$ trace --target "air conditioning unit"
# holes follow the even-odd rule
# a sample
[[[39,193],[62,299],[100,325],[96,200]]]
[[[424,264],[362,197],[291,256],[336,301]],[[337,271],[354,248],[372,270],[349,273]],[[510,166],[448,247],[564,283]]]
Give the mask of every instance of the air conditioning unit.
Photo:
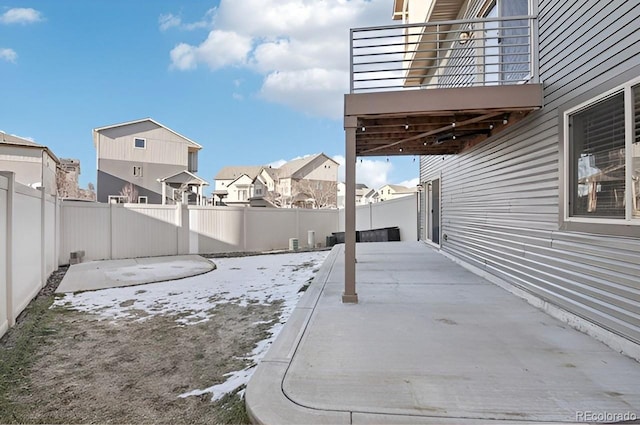
[[[292,251],[297,251],[299,248],[299,242],[297,238],[290,238],[289,241],[289,250]]]

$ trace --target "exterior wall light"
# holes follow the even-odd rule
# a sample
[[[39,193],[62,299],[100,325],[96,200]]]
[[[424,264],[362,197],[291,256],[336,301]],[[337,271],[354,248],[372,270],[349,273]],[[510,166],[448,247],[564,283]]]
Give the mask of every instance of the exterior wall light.
[[[471,38],[472,37],[472,33],[473,27],[470,25],[466,30],[461,32],[459,36],[459,43],[462,45],[466,44]]]

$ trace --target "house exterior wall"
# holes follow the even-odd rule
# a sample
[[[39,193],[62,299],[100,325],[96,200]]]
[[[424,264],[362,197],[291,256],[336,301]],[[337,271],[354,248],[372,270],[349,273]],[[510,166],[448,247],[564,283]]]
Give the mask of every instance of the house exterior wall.
[[[27,148],[18,146],[0,145],[0,170],[5,171],[10,171],[14,172],[16,181],[27,186],[42,182],[42,152],[38,149]]]
[[[119,160],[126,159],[139,162],[179,165],[186,170],[188,166],[188,142],[174,133],[156,125],[150,122],[142,122],[134,124],[102,130],[98,133],[98,141],[97,146],[99,158]],[[146,138],[146,148],[134,148],[134,138]]]
[[[139,196],[147,196],[149,203],[159,204],[162,203],[162,184],[157,180],[172,175],[184,170],[184,166],[167,164],[147,163],[135,161],[130,161],[107,159],[100,159],[98,163],[97,185],[98,189],[97,198],[97,202],[108,202],[109,195],[118,196],[123,187],[129,183],[133,183],[137,191]],[[142,167],[142,176],[140,177],[133,175],[134,166],[138,167]]]
[[[55,195],[57,191],[56,180],[56,161],[43,149],[33,148],[11,145],[0,145],[0,170],[5,171],[11,171],[15,173],[16,181],[27,186],[38,184],[46,188],[46,192],[51,195]]]
[[[282,196],[287,197],[291,197],[292,195],[292,179],[290,178],[280,178],[276,185],[276,192],[280,193]]]
[[[252,179],[245,175],[235,180],[230,184],[228,185],[226,189],[228,192],[227,198],[225,198],[225,203],[239,203],[248,204],[249,198],[253,196],[254,189]]]
[[[588,2],[545,0],[539,3],[539,37],[540,77],[544,84],[544,107],[503,133],[470,150],[454,156],[422,157],[420,163],[421,182],[428,182],[434,177],[441,177],[441,249],[451,255],[588,321],[636,343],[640,343],[640,239],[637,225],[626,229],[626,235],[612,227],[595,225],[580,232],[567,230],[563,218],[563,167],[562,163],[563,129],[562,117],[564,111],[640,75],[640,36],[637,29],[640,9],[635,2]],[[424,210],[420,221],[424,227],[426,220]]]
[[[296,173],[296,176],[298,176],[308,180],[320,180],[337,182],[338,178],[338,164],[329,159],[325,159],[325,161],[320,162],[314,161],[303,168],[300,173]]]
[[[267,193],[267,191],[275,190],[276,186],[275,180],[271,177],[267,171],[262,170],[256,179],[255,186],[257,189],[259,186],[262,190],[261,194],[256,193],[256,195],[263,195]]]
[[[97,202],[107,202],[110,195],[119,195],[123,186],[130,182],[135,185],[139,196],[148,196],[148,203],[162,203],[162,185],[158,180],[188,169],[189,165],[189,150],[194,151],[193,145],[183,138],[172,132],[150,121],[136,123],[100,130],[96,137],[96,146],[98,158],[97,193]],[[134,144],[135,137],[145,139],[145,148],[136,148]],[[133,176],[133,166],[142,167],[142,176]],[[192,154],[197,156],[197,151]]]
[[[215,189],[213,189],[217,191],[220,190],[228,190],[228,188],[229,184],[233,182],[233,179],[219,179],[221,180],[216,179],[215,182]]]
[[[394,198],[395,190],[394,190],[387,185],[384,186],[378,190],[378,195],[377,202],[390,200]]]
[[[57,171],[57,164],[55,160],[49,155],[47,151],[43,151],[42,154],[43,161],[42,165],[42,169],[43,185],[49,195],[55,195],[57,192],[57,183],[56,179]]]
[[[254,196],[262,196],[266,195],[269,190],[268,185],[268,183],[263,183],[260,179],[256,179],[253,185],[253,188]]]

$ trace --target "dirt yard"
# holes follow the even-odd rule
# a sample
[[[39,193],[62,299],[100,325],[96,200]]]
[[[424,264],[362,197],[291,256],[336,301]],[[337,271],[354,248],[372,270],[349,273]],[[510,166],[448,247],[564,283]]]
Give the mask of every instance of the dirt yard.
[[[216,401],[212,401],[212,393],[184,396],[189,393],[224,383],[234,371],[250,370],[254,362],[250,354],[259,342],[269,338],[273,332],[274,323],[280,323],[286,301],[270,294],[268,302],[237,298],[231,302],[217,302],[199,316],[198,320],[185,323],[184,317],[193,317],[194,309],[153,314],[136,307],[136,300],[110,295],[117,307],[126,311],[127,315],[108,318],[96,311],[78,311],[71,302],[57,302],[49,309],[54,297],[45,291],[32,304],[16,326],[0,342],[0,416],[0,423],[190,423],[248,423],[243,400],[238,393],[243,391],[244,385],[232,390]],[[300,277],[308,281],[324,258],[320,256],[310,261],[306,259],[279,267],[280,276],[299,273],[292,282],[295,294],[301,288]],[[270,281],[276,280],[263,265],[256,271]],[[138,287],[136,294],[153,293],[151,284]],[[244,271],[237,263],[229,263],[227,272]]]

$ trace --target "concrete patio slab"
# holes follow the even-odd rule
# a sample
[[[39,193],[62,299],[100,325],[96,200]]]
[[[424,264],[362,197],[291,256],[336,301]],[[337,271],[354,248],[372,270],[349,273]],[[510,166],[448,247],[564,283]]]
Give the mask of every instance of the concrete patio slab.
[[[614,419],[640,417],[640,363],[618,353],[588,335],[578,332],[503,289],[469,272],[423,243],[393,243],[357,244],[357,275],[359,304],[342,304],[344,262],[343,245],[335,247],[289,321],[252,378],[246,392],[246,404],[253,422],[262,424],[309,423],[488,423],[585,423],[586,414],[609,414]]]
[[[70,266],[56,292],[61,293],[97,290],[115,287],[130,286],[177,279],[199,275],[213,270],[215,266],[211,261],[198,255],[181,255],[117,260],[93,261]]]

